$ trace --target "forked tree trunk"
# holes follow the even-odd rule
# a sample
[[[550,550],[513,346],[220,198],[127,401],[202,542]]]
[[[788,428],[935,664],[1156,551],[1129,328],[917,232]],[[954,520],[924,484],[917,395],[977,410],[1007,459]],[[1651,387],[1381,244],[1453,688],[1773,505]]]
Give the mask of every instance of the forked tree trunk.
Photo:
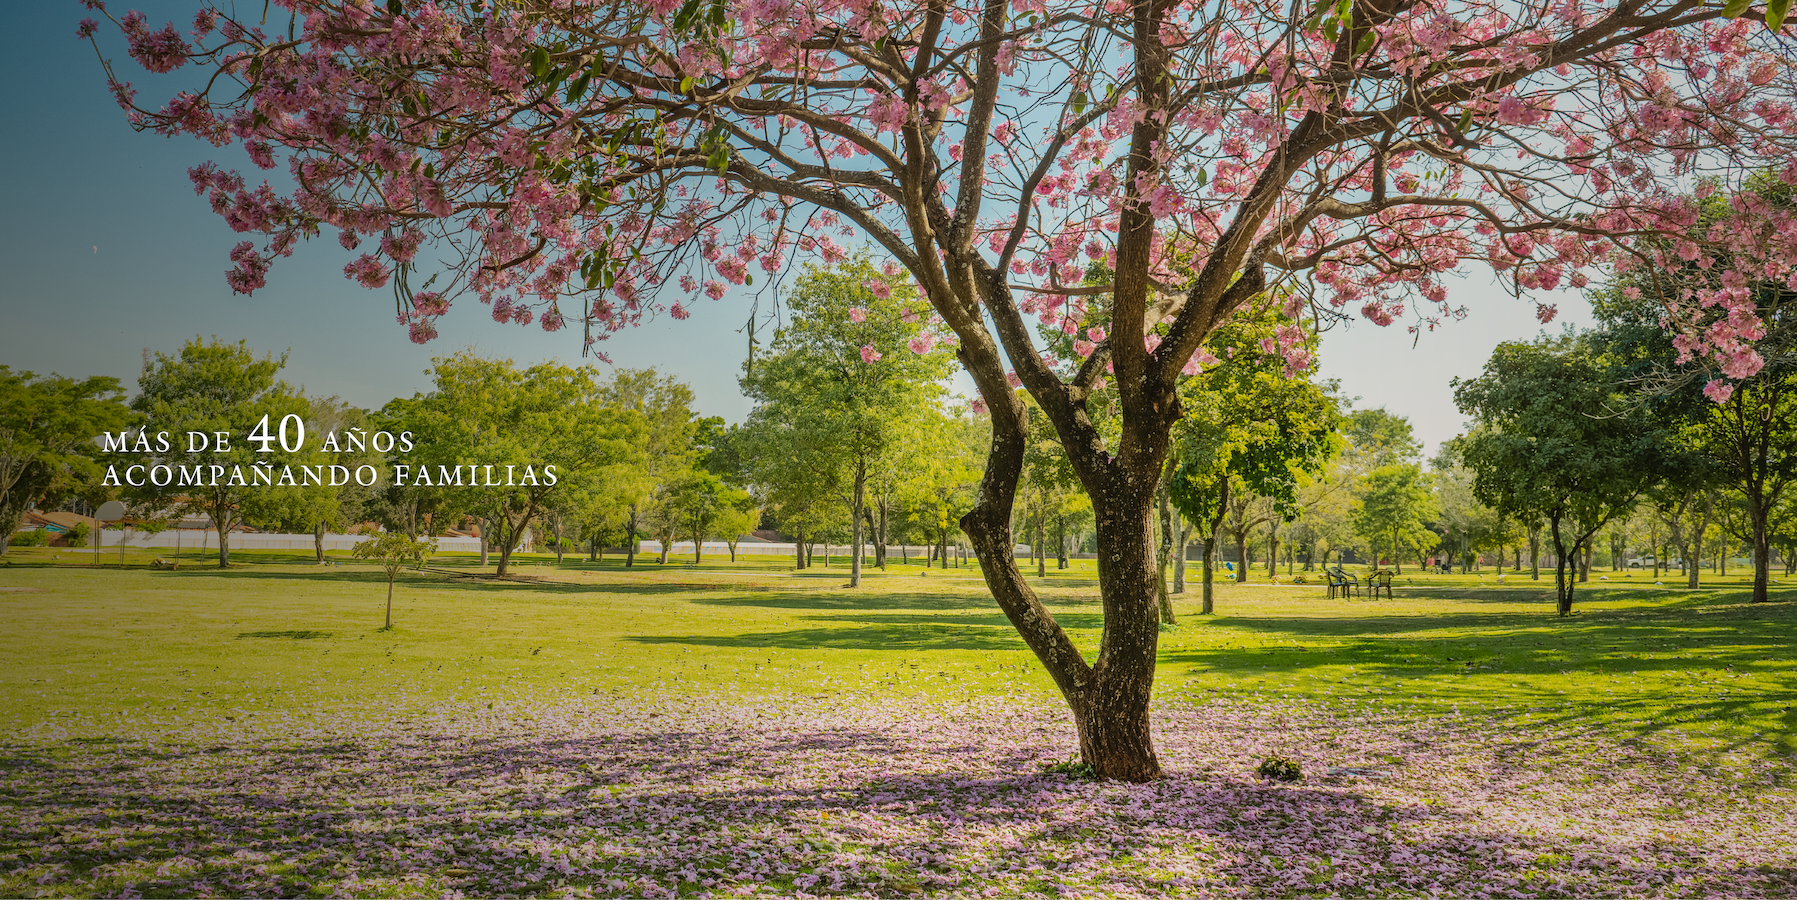
[[[315,523],[314,531],[315,545],[315,562],[322,565],[325,561],[324,536],[326,530],[324,522],[321,520]]]
[[[394,588],[394,574],[390,574],[389,579],[389,589],[387,593],[386,609],[383,629],[390,630],[392,626],[391,619],[392,604]]]

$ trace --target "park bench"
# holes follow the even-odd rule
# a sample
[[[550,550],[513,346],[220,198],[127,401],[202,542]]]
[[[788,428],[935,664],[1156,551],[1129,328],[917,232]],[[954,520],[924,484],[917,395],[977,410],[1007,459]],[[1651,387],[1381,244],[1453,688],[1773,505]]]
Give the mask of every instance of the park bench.
[[[1359,580],[1354,576],[1349,574],[1339,567],[1326,569],[1328,580],[1328,598],[1334,598],[1338,596],[1351,597],[1355,588],[1359,586]]]
[[[1395,572],[1389,570],[1377,570],[1367,575],[1367,584],[1368,592],[1372,598],[1377,598],[1382,589],[1388,599],[1392,599],[1392,580]]]

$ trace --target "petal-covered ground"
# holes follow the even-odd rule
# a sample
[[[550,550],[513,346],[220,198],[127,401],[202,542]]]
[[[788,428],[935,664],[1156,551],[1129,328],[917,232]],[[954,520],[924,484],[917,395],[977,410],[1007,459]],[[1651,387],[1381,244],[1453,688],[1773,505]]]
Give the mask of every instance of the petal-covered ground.
[[[1509,732],[1470,717],[1421,719],[1299,705],[1169,701],[1157,708],[1157,739],[1170,777],[1146,786],[1093,782],[1045,768],[1075,742],[1064,710],[1037,699],[992,699],[935,707],[838,699],[650,701],[596,698],[562,703],[471,705],[408,718],[233,721],[98,740],[38,731],[0,743],[0,895],[599,895],[1308,896],[1789,896],[1797,893],[1797,802],[1787,769],[1759,764],[1696,766],[1645,746],[1567,731]],[[1307,777],[1293,785],[1256,779],[1255,762],[1273,753],[1299,760]]]

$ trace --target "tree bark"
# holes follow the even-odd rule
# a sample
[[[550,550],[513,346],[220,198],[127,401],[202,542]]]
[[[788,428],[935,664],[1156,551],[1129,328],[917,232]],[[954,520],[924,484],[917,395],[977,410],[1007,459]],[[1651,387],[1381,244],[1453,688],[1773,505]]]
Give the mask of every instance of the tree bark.
[[[325,524],[321,519],[315,523],[314,529],[315,547],[315,562],[322,565],[325,561],[324,536],[326,531]]]
[[[1556,608],[1558,616],[1565,617],[1571,614],[1573,588],[1574,583],[1568,572],[1568,557],[1561,530],[1561,520],[1557,515],[1549,519],[1556,560]],[[1576,544],[1572,549],[1577,552]]]
[[[1186,592],[1187,549],[1190,541],[1190,523],[1182,516],[1178,516],[1176,525],[1174,545],[1173,572],[1173,582],[1172,593],[1178,595]]]
[[[861,578],[863,533],[863,523],[865,503],[866,462],[864,457],[857,459],[855,473],[853,500],[853,522],[851,533],[850,587],[859,587]]]
[[[1531,579],[1540,581],[1540,543],[1541,529],[1540,525],[1536,524],[1528,530],[1528,539],[1531,561]]]
[[[389,588],[387,595],[385,618],[383,629],[389,631],[392,627],[391,616],[394,585],[394,575],[390,573],[389,580]]]
[[[633,567],[637,546],[638,507],[633,504],[630,508],[627,524],[627,533],[625,538],[626,560],[625,567],[629,568]]]

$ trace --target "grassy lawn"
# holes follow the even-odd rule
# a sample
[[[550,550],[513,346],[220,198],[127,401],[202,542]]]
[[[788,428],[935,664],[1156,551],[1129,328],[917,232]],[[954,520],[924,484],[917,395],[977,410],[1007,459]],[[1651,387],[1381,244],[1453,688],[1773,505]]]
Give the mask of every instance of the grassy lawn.
[[[322,568],[295,554],[238,552],[229,571],[188,563],[175,572],[97,567],[50,565],[51,550],[11,551],[0,580],[0,719],[14,729],[50,722],[75,731],[104,730],[118,717],[170,721],[288,709],[399,708],[487,697],[521,698],[624,691],[944,697],[1052,692],[1051,684],[985,594],[976,570],[894,566],[849,591],[842,567],[792,572],[789,560],[621,565],[525,556],[516,582],[407,572],[398,582],[394,631],[378,631],[385,584],[378,570],[339,559]],[[1317,585],[1223,584],[1214,617],[1195,616],[1195,590],[1176,603],[1182,623],[1163,634],[1160,692],[1277,697],[1488,715],[1520,727],[1549,723],[1592,727],[1699,751],[1740,751],[1759,758],[1793,754],[1797,668],[1797,587],[1762,606],[1746,603],[1744,578],[1733,574],[1699,590],[1656,585],[1647,573],[1618,574],[1581,592],[1573,618],[1556,618],[1544,583],[1512,575],[1501,586],[1488,574],[1402,576],[1394,600],[1328,599]],[[1088,654],[1098,646],[1099,614],[1090,562],[1031,581]],[[473,557],[445,556],[432,569],[475,573]]]
[[[787,561],[623,566],[525,557],[511,581],[483,577],[472,558],[449,556],[399,580],[392,631],[378,630],[387,586],[379,571],[338,558],[321,568],[299,554],[236,552],[234,568],[80,566],[87,554],[11,551],[0,584],[0,893],[14,895],[1014,896],[1787,896],[1797,889],[1791,701],[1797,697],[1797,594],[1750,605],[1739,575],[1691,592],[1636,573],[1593,582],[1570,619],[1557,619],[1543,584],[1516,577],[1405,576],[1392,600],[1327,599],[1320,585],[1222,584],[1214,617],[1197,617],[1191,593],[1176,602],[1181,624],[1163,631],[1155,729],[1170,777],[1150,785],[1102,785],[1044,766],[1071,753],[1074,735],[1050,683],[987,597],[975,571],[895,566],[849,591],[843,567],[792,572]],[[1088,563],[1031,582],[1088,653],[1098,645],[1097,589]],[[1305,781],[1289,785],[1255,779],[1255,761],[1273,753],[1303,761]]]

